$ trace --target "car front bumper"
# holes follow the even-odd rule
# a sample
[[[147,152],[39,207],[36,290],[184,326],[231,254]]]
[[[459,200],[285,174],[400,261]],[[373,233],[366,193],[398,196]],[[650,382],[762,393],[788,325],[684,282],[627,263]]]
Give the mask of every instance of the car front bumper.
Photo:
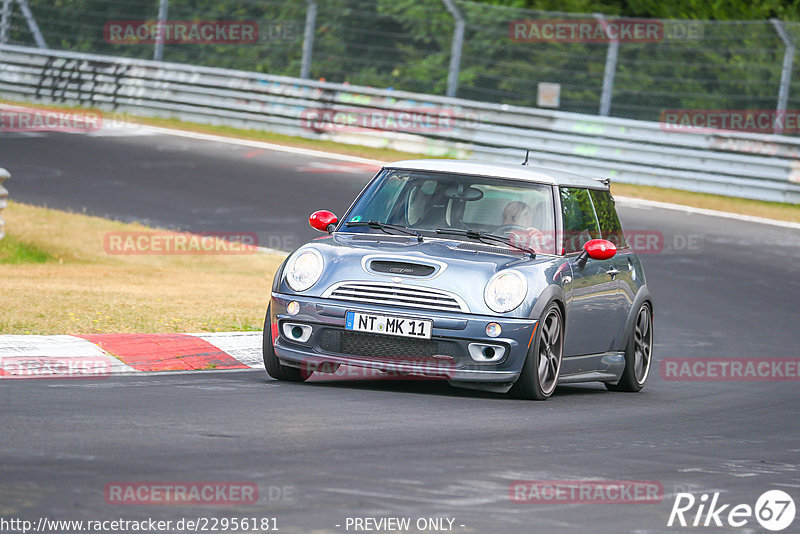
[[[503,392],[508,390],[521,372],[536,326],[536,320],[512,319],[458,313],[399,308],[311,297],[273,293],[271,300],[271,321],[275,352],[283,365],[302,368],[308,371],[335,372],[340,364],[392,373],[446,378],[454,386]],[[345,330],[345,315],[349,311],[416,319],[432,319],[433,325],[430,340],[420,340],[386,334],[367,334]],[[499,323],[503,331],[496,339],[486,335],[486,325],[491,322]],[[293,315],[288,314],[287,307],[291,301],[299,302],[299,311]],[[481,351],[483,347],[493,347],[494,359],[487,360]],[[303,335],[292,336],[293,326],[300,326],[293,331]]]

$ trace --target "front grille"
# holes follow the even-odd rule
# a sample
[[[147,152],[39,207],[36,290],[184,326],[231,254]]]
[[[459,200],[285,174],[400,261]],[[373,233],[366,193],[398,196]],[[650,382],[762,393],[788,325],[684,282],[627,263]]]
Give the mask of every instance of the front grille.
[[[459,346],[455,342],[443,340],[428,340],[349,331],[337,329],[325,328],[319,338],[319,348],[324,352],[341,354],[383,361],[405,361],[412,360],[416,363],[427,361],[434,362],[444,365],[452,365],[456,360],[459,354]]]
[[[324,292],[323,297],[331,299],[387,305],[430,310],[464,312],[469,314],[469,310],[464,302],[452,294],[439,290],[415,286],[373,282],[343,282],[333,286]]]
[[[438,353],[438,343],[431,340],[426,340],[360,333],[343,332],[341,339],[340,352],[345,354],[364,357],[395,358],[421,358],[432,357]]]

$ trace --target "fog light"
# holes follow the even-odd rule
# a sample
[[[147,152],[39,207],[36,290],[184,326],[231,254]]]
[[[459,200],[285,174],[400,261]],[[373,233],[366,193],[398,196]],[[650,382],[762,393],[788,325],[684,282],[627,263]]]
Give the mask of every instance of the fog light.
[[[287,308],[287,312],[291,315],[293,316],[298,314],[300,310],[300,304],[296,301],[292,301],[288,304]]]
[[[302,343],[306,343],[311,337],[313,330],[312,326],[303,324],[283,322],[281,330],[282,329],[283,336],[286,340]]]
[[[494,338],[499,336],[502,332],[501,326],[497,323],[492,322],[492,323],[487,324],[486,329],[486,334],[490,337]]]
[[[503,359],[506,353],[506,348],[501,345],[490,345],[482,343],[470,343],[468,346],[468,352],[473,361],[481,364],[498,362]]]

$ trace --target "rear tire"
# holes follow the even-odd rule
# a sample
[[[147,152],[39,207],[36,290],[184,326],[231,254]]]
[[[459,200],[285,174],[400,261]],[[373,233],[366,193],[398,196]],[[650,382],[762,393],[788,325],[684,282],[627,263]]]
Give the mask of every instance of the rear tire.
[[[528,400],[546,400],[552,395],[556,388],[563,354],[563,317],[559,306],[555,303],[551,303],[544,311],[536,327],[536,333],[524,363],[522,371],[511,391],[514,396]]]
[[[607,390],[626,392],[638,392],[643,388],[649,373],[652,359],[653,331],[652,311],[649,304],[645,303],[638,310],[625,351],[625,367],[620,381],[616,384],[605,383]]]
[[[269,376],[279,381],[302,382],[306,380],[311,374],[302,371],[304,370],[298,368],[286,366],[280,363],[275,353],[272,337],[271,312],[270,307],[268,307],[263,332],[263,359],[266,371]]]

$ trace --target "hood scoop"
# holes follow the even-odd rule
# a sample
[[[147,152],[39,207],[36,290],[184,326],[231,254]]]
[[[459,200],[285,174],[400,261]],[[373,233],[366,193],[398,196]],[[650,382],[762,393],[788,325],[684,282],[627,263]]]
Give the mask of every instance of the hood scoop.
[[[373,272],[398,276],[427,277],[431,275],[437,270],[435,266],[424,264],[414,263],[402,261],[374,259],[368,263],[368,269]]]

